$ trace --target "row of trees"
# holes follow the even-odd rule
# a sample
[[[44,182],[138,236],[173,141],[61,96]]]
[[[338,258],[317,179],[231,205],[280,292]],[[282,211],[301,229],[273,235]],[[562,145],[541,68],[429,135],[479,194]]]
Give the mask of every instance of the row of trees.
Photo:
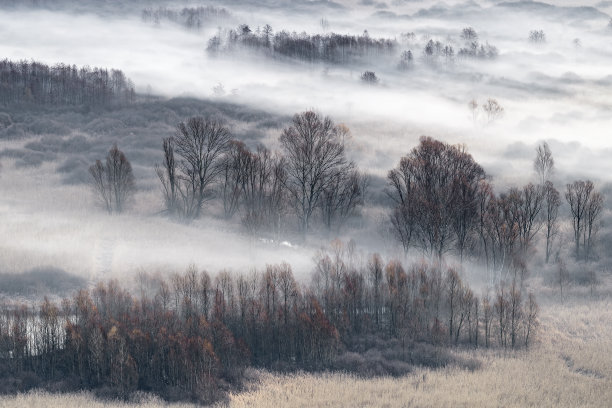
[[[461,146],[453,146],[424,136],[418,146],[400,160],[399,166],[388,173],[388,195],[395,204],[390,219],[391,231],[407,252],[413,246],[432,258],[442,259],[445,253],[453,250],[462,260],[466,253],[483,259],[489,268],[500,272],[500,276],[530,257],[533,253],[536,236],[543,229],[546,243],[545,257],[547,262],[551,259],[555,240],[559,234],[558,216],[561,203],[560,194],[550,179],[554,166],[551,150],[546,143],[538,147],[534,167],[540,177],[539,184],[530,183],[521,188],[514,187],[497,195],[485,172]],[[576,258],[587,260],[594,258],[595,239],[603,206],[603,196],[595,190],[591,181],[577,181],[567,185],[566,199],[569,205],[574,234]]]
[[[79,105],[100,106],[121,105],[133,102],[135,98],[134,84],[120,70],[99,68],[83,67],[79,69],[74,65],[57,64],[52,67],[35,61],[22,61],[16,62],[5,59],[0,62],[0,103],[7,105],[23,103],[47,105]]]
[[[217,53],[223,51],[233,51],[240,47],[310,62],[327,62],[337,64],[343,64],[363,61],[369,58],[379,58],[385,56],[393,56],[397,50],[398,42],[393,39],[372,39],[366,31],[361,35],[342,35],[333,33],[310,35],[306,33],[290,33],[283,31],[274,34],[271,25],[265,25],[262,29],[258,28],[254,33],[249,26],[243,24],[236,29],[232,29],[214,36],[208,42],[208,52]],[[446,44],[430,39],[423,47],[422,56],[425,63],[430,64],[435,64],[442,59],[448,63],[452,63],[456,57],[467,58],[494,59],[499,55],[496,47],[488,43],[482,44],[478,42],[478,36],[474,29],[470,27],[463,30],[461,37],[466,43],[456,52],[452,44]],[[398,67],[402,70],[410,69],[414,62],[412,50],[408,49],[401,54]],[[411,36],[403,35],[402,39],[414,39],[414,34],[410,32]]]
[[[185,7],[179,10],[165,7],[151,8],[147,8],[142,11],[141,16],[142,20],[147,23],[151,23],[158,25],[165,21],[168,21],[185,27],[192,30],[201,30],[206,22],[214,22],[216,23],[228,20],[231,16],[230,12],[225,8],[212,6],[201,6],[199,7]]]
[[[333,366],[335,358],[355,340],[366,334],[396,339],[407,349],[415,342],[449,345],[466,344],[477,346],[524,347],[532,340],[537,323],[537,305],[532,295],[525,295],[516,281],[510,286],[500,285],[492,298],[487,293],[480,300],[462,280],[457,270],[424,263],[413,264],[407,271],[399,261],[384,262],[378,254],[371,255],[365,264],[356,264],[350,246],[335,241],[330,251],[321,252],[316,261],[316,271],[309,286],[298,285],[288,264],[268,265],[264,271],[235,276],[223,270],[215,278],[190,266],[185,274],[175,274],[168,280],[140,274],[140,295],[136,297],[120,287],[117,282],[101,283],[91,290],[83,290],[58,304],[45,300],[38,308],[4,306],[0,311],[0,377],[19,377],[25,372],[33,373],[37,380],[59,382],[77,389],[106,387],[122,398],[137,390],[153,391],[170,398],[212,399],[222,380],[236,383],[247,365],[299,369],[318,369]]]
[[[440,62],[447,64],[453,64],[456,58],[465,59],[469,58],[486,59],[494,59],[498,57],[499,53],[497,48],[487,42],[483,44],[479,42],[479,37],[476,31],[471,27],[467,27],[462,30],[460,37],[461,41],[457,42],[451,40],[445,44],[437,40],[429,39],[422,48],[422,56],[423,62],[429,65],[436,65]],[[401,53],[398,68],[401,70],[407,70],[413,67],[414,63],[414,52],[409,48]],[[415,47],[420,46],[415,42],[416,36],[414,33],[401,33],[402,42],[409,46]]]
[[[162,185],[166,212],[186,222],[199,218],[206,202],[216,196],[223,203],[223,214],[228,220],[238,214],[249,232],[267,230],[279,233],[284,223],[293,219],[297,229],[306,235],[315,219],[329,229],[338,228],[363,205],[368,179],[346,158],[344,140],[348,135],[348,129],[312,111],[294,115],[292,124],[284,129],[280,137],[282,153],[273,154],[262,145],[251,151],[244,143],[232,139],[229,130],[219,121],[194,117],[178,125],[176,135],[163,140],[164,162],[155,168]],[[538,182],[496,193],[484,170],[462,146],[450,145],[424,136],[418,146],[400,160],[399,165],[388,173],[387,194],[392,203],[389,224],[390,231],[407,252],[414,248],[427,257],[440,260],[449,252],[454,252],[462,262],[466,255],[483,260],[497,281],[533,255],[538,234],[545,242],[545,261],[558,260],[561,195],[550,179],[554,168],[554,159],[546,142],[538,147],[534,167],[539,177]],[[566,186],[565,198],[569,205],[571,222],[573,227],[576,258],[587,261],[596,258],[595,246],[604,200],[591,181],[576,181]],[[90,168],[94,188],[108,213],[121,212],[134,189],[132,169],[124,154],[114,145],[103,164],[100,160]]]
[[[291,33],[284,31],[274,33],[270,25],[266,25],[260,30],[253,32],[248,25],[243,24],[238,27],[216,35],[209,40],[208,47],[208,52],[217,53],[223,51],[231,51],[240,47],[310,62],[325,62],[337,64],[344,64],[359,61],[369,57],[378,57],[392,55],[395,51],[397,44],[396,40],[371,38],[366,30],[362,35],[344,35],[335,33],[310,35],[306,33]]]

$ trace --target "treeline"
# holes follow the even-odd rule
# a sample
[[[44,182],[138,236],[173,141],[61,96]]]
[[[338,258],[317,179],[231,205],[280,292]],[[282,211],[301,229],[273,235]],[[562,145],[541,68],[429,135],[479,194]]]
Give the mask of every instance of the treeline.
[[[461,280],[459,270],[419,262],[406,268],[395,259],[386,264],[378,254],[371,255],[364,265],[356,264],[351,247],[335,241],[330,252],[320,252],[311,284],[305,287],[297,283],[288,264],[270,265],[263,271],[236,276],[224,271],[213,277],[190,266],[185,274],[175,274],[168,280],[145,275],[140,276],[140,296],[134,296],[114,282],[99,284],[93,290],[83,290],[58,304],[46,300],[36,308],[23,306],[3,307],[0,313],[0,371],[5,393],[28,386],[46,386],[61,390],[96,389],[101,395],[126,397],[136,390],[151,391],[169,399],[208,401],[218,398],[223,382],[238,383],[246,366],[315,370],[335,367],[340,356],[362,337],[369,336],[399,340],[405,359],[417,343],[447,345],[525,347],[532,341],[537,323],[537,306],[532,295],[525,294],[516,278],[510,286],[500,285],[492,296],[485,294],[481,299]]]
[[[452,66],[457,59],[474,59],[491,60],[497,58],[499,54],[497,47],[486,42],[480,42],[477,32],[471,27],[462,29],[459,40],[448,39],[445,43],[426,37],[427,42],[419,44],[414,32],[400,33],[400,40],[385,38],[371,38],[366,29],[362,35],[345,35],[333,33],[325,34],[312,34],[282,31],[275,33],[269,24],[254,31],[245,23],[236,28],[219,32],[209,40],[207,50],[213,54],[247,49],[270,56],[280,56],[308,62],[323,62],[337,64],[361,63],[371,61],[380,61],[385,58],[397,58],[398,50],[402,47],[406,47],[399,55],[397,69],[407,71],[413,68],[418,60],[425,66],[433,67],[441,65]],[[322,26],[326,27],[322,21]]]
[[[165,21],[171,22],[193,30],[198,30],[202,29],[205,23],[213,21],[214,22],[229,20],[231,16],[230,12],[226,8],[211,6],[201,6],[199,7],[186,7],[179,10],[165,7],[151,8],[147,8],[142,11],[141,16],[142,20],[147,23],[151,23],[158,25]]]
[[[244,24],[235,29],[231,29],[223,33],[219,33],[210,39],[208,45],[208,52],[217,53],[223,51],[232,51],[239,48],[251,49],[259,52],[291,58],[309,62],[325,62],[337,64],[343,64],[360,61],[365,59],[393,55],[396,49],[397,43],[394,39],[372,38],[366,31],[361,35],[346,35],[333,33],[311,35],[304,32],[300,33],[283,31],[274,33],[271,25],[265,25],[262,29],[258,28],[254,33],[248,25]]]
[[[113,69],[83,67],[78,69],[75,65],[58,64],[51,66],[34,61],[22,61],[16,62],[5,59],[0,62],[0,104],[73,105],[106,106],[130,104],[135,101],[134,83],[126,77],[122,71]]]

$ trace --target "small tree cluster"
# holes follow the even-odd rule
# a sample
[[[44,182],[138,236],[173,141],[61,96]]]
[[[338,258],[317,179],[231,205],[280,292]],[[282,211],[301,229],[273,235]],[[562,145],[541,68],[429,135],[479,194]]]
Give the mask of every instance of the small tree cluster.
[[[604,200],[603,195],[595,190],[593,182],[589,181],[578,180],[566,186],[566,190],[565,197],[570,207],[571,216],[576,259],[589,260],[594,256],[595,238],[599,228],[601,214]]]
[[[473,99],[468,102],[468,107],[472,115],[472,118],[475,124],[481,116],[484,115],[484,120],[486,120],[486,123],[491,123],[504,116],[504,109],[495,98],[488,98],[483,104],[479,104],[477,100]]]
[[[389,195],[395,205],[390,218],[392,231],[406,251],[413,246],[418,248],[428,255],[440,259],[442,255],[455,246],[462,257],[467,246],[469,235],[476,225],[477,217],[478,197],[481,192],[486,176],[484,171],[463,148],[446,144],[423,136],[418,147],[413,149],[410,154],[402,158],[398,167],[388,173]]]
[[[371,71],[366,71],[362,73],[361,77],[361,81],[365,83],[370,85],[374,85],[378,83],[379,81],[378,77],[376,76],[375,72]]]
[[[162,184],[167,212],[187,221],[199,218],[204,202],[212,197],[212,187],[222,173],[225,156],[230,140],[229,130],[219,121],[200,117],[194,117],[178,124],[175,136],[163,140],[164,161],[163,166],[156,166],[156,172]]]
[[[467,58],[490,59],[494,59],[498,57],[499,53],[498,48],[488,43],[482,44],[475,40],[470,42],[464,47],[460,48],[457,54],[460,58]]]
[[[546,36],[543,30],[530,30],[528,38],[529,42],[536,44],[541,44],[546,42]]]
[[[402,71],[404,71],[408,70],[412,68],[414,64],[414,59],[413,54],[411,50],[407,50],[403,52],[402,53],[400,57],[400,61],[398,64],[398,69]]]
[[[390,217],[391,232],[406,251],[414,247],[427,256],[439,259],[446,253],[454,250],[461,260],[466,254],[482,259],[490,270],[498,272],[493,280],[502,280],[511,272],[524,269],[522,262],[533,254],[536,236],[543,227],[547,239],[546,260],[550,259],[554,240],[558,233],[558,222],[559,194],[550,180],[538,186],[530,183],[520,188],[515,187],[496,195],[483,170],[463,148],[446,144],[429,138],[422,138],[419,146],[401,160],[399,166],[388,173],[388,193],[394,204]],[[536,168],[545,167],[546,178],[552,170],[552,157],[536,159]],[[582,242],[589,243],[588,227],[580,227]],[[598,201],[597,195],[591,206],[595,215]],[[542,147],[541,152],[546,157],[546,148]]]
[[[440,60],[442,60],[448,64],[454,62],[455,55],[455,51],[452,45],[448,44],[445,45],[439,41],[435,41],[431,39],[426,43],[423,49],[423,59],[427,64],[434,65]]]
[[[199,217],[203,204],[215,194],[221,198],[225,217],[229,219],[237,213],[241,214],[243,224],[251,233],[266,226],[278,232],[287,214],[294,215],[300,231],[306,234],[315,215],[329,229],[341,226],[362,203],[367,180],[345,156],[344,141],[349,129],[341,125],[335,125],[332,120],[312,111],[294,115],[292,124],[283,130],[280,139],[284,154],[273,154],[262,145],[252,152],[241,142],[231,140],[229,130],[215,121],[201,118],[191,118],[185,123],[179,124],[176,136],[163,140],[164,160],[163,165],[157,167],[157,173],[162,184],[166,208],[169,213],[188,221]]]

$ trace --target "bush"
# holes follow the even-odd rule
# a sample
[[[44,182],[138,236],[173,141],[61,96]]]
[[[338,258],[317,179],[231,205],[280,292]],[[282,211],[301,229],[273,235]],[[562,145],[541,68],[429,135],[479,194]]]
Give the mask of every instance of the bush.
[[[374,71],[365,71],[361,76],[361,80],[365,83],[372,85],[377,84],[379,81]]]

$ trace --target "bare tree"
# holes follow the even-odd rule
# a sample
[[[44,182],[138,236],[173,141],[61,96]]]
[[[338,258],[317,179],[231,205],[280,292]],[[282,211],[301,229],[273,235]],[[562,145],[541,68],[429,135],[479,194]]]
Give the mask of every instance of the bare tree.
[[[89,168],[89,172],[92,178],[92,185],[99,199],[109,213],[121,213],[124,209],[129,199],[133,194],[135,190],[134,176],[131,165],[123,152],[119,150],[115,143],[108,153],[104,164],[99,160]]]
[[[475,125],[477,123],[478,115],[478,109],[479,105],[476,99],[472,98],[468,103],[468,107],[471,113],[472,113],[472,118]]]
[[[489,98],[482,106],[483,110],[487,116],[488,123],[491,123],[504,115],[504,108],[500,105],[496,99]]]
[[[446,296],[448,304],[449,316],[449,321],[448,325],[449,329],[449,341],[452,342],[454,336],[457,342],[458,340],[461,324],[462,323],[458,323],[460,312],[460,302],[463,295],[463,285],[457,271],[453,269],[449,269],[446,278],[446,286],[447,292]]]
[[[579,180],[567,185],[567,189],[565,197],[570,206],[575,245],[575,253],[576,259],[583,258],[586,262],[591,255],[595,237],[598,227],[598,223],[601,213],[603,205],[603,196],[599,193],[594,191],[594,186],[592,182]]]
[[[368,262],[368,272],[372,287],[373,293],[374,320],[376,329],[380,329],[382,306],[382,294],[383,272],[383,261],[378,253],[371,255],[371,256]]]
[[[566,265],[563,260],[558,260],[557,264],[556,277],[557,282],[560,288],[560,299],[563,304],[563,290],[569,281],[570,276]]]
[[[395,206],[391,215],[392,231],[407,250],[410,245],[416,245],[426,254],[440,258],[455,242],[459,255],[463,254],[468,237],[475,228],[478,214],[478,192],[485,177],[484,171],[462,147],[449,145],[428,137],[423,137],[419,146],[415,148],[407,155],[400,160],[399,166],[388,173],[389,189],[387,193],[394,202]]]
[[[228,129],[216,120],[193,117],[184,122],[179,123],[175,137],[164,142],[164,170],[158,169],[158,174],[164,188],[167,205],[173,202],[179,216],[185,220],[191,220],[199,217],[203,204],[210,196],[210,188],[217,180],[223,169],[224,157],[230,141],[230,135]],[[180,160],[175,160],[175,153]]]
[[[484,327],[485,343],[485,347],[489,347],[492,328],[492,324],[494,315],[493,305],[491,304],[491,300],[489,295],[487,292],[482,298],[483,321]]]
[[[538,323],[537,319],[539,312],[539,307],[536,302],[534,294],[530,292],[527,299],[527,304],[525,305],[524,316],[524,343],[526,348],[528,347],[530,339],[534,338],[533,337],[533,333],[537,327]]]
[[[587,205],[588,198],[594,185],[590,182],[576,181],[571,184],[567,184],[567,189],[565,195],[565,197],[570,206],[570,210],[572,218],[572,224],[574,232],[575,254],[577,260],[580,256],[580,252],[581,234],[584,228],[583,224]]]
[[[519,332],[519,325],[523,318],[522,313],[523,313],[522,306],[522,293],[520,289],[517,284],[516,279],[514,279],[510,288],[509,295],[508,311],[510,320],[509,323],[511,346],[513,348],[517,347],[517,339]]]
[[[339,228],[350,216],[354,214],[358,206],[362,205],[367,185],[367,177],[356,170],[342,169],[333,175],[323,192],[321,202],[321,209],[324,223],[329,230],[335,225]]]
[[[497,319],[499,334],[499,344],[505,348],[507,347],[508,327],[508,310],[510,306],[507,292],[506,287],[504,282],[502,281],[496,290],[496,300],[494,306]]]
[[[543,191],[539,186],[529,183],[519,192],[520,200],[518,200],[519,207],[517,213],[517,217],[519,232],[519,239],[523,256],[528,256],[532,241],[534,237],[540,229],[541,225],[538,221],[538,216],[541,210],[543,202]]]
[[[595,246],[595,240],[599,227],[599,221],[602,209],[603,209],[603,195],[598,192],[594,192],[590,197],[587,205],[586,214],[586,223],[583,235],[583,241],[585,261],[587,261],[591,258],[594,246]]]
[[[280,141],[285,151],[287,163],[286,167],[287,173],[286,186],[300,224],[301,231],[306,234],[310,225],[312,214],[319,204],[323,193],[333,182],[338,172],[348,171],[354,166],[346,160],[343,143],[338,138],[340,130],[329,117],[323,117],[319,114],[312,111],[306,111],[293,117],[292,125],[283,130]]]
[[[178,193],[176,167],[176,163],[174,153],[174,137],[163,138],[163,148],[164,156],[163,167],[156,164],[155,167],[156,173],[161,182],[164,195],[164,200],[167,212],[172,215],[176,214],[178,203]]]
[[[544,189],[543,193],[544,197],[545,221],[545,233],[546,239],[545,260],[547,264],[550,260],[554,241],[559,232],[557,220],[559,207],[561,203],[560,194],[551,181],[546,181],[544,185]]]
[[[221,194],[223,201],[224,214],[227,219],[231,218],[239,208],[245,187],[246,179],[246,172],[252,159],[251,154],[242,142],[233,140],[229,144],[229,148],[222,165],[222,174],[223,178],[221,186]]]
[[[547,143],[544,142],[536,148],[536,157],[534,161],[534,169],[538,175],[540,184],[543,185],[548,181],[549,181],[554,171],[554,160],[552,156],[552,153]]]

